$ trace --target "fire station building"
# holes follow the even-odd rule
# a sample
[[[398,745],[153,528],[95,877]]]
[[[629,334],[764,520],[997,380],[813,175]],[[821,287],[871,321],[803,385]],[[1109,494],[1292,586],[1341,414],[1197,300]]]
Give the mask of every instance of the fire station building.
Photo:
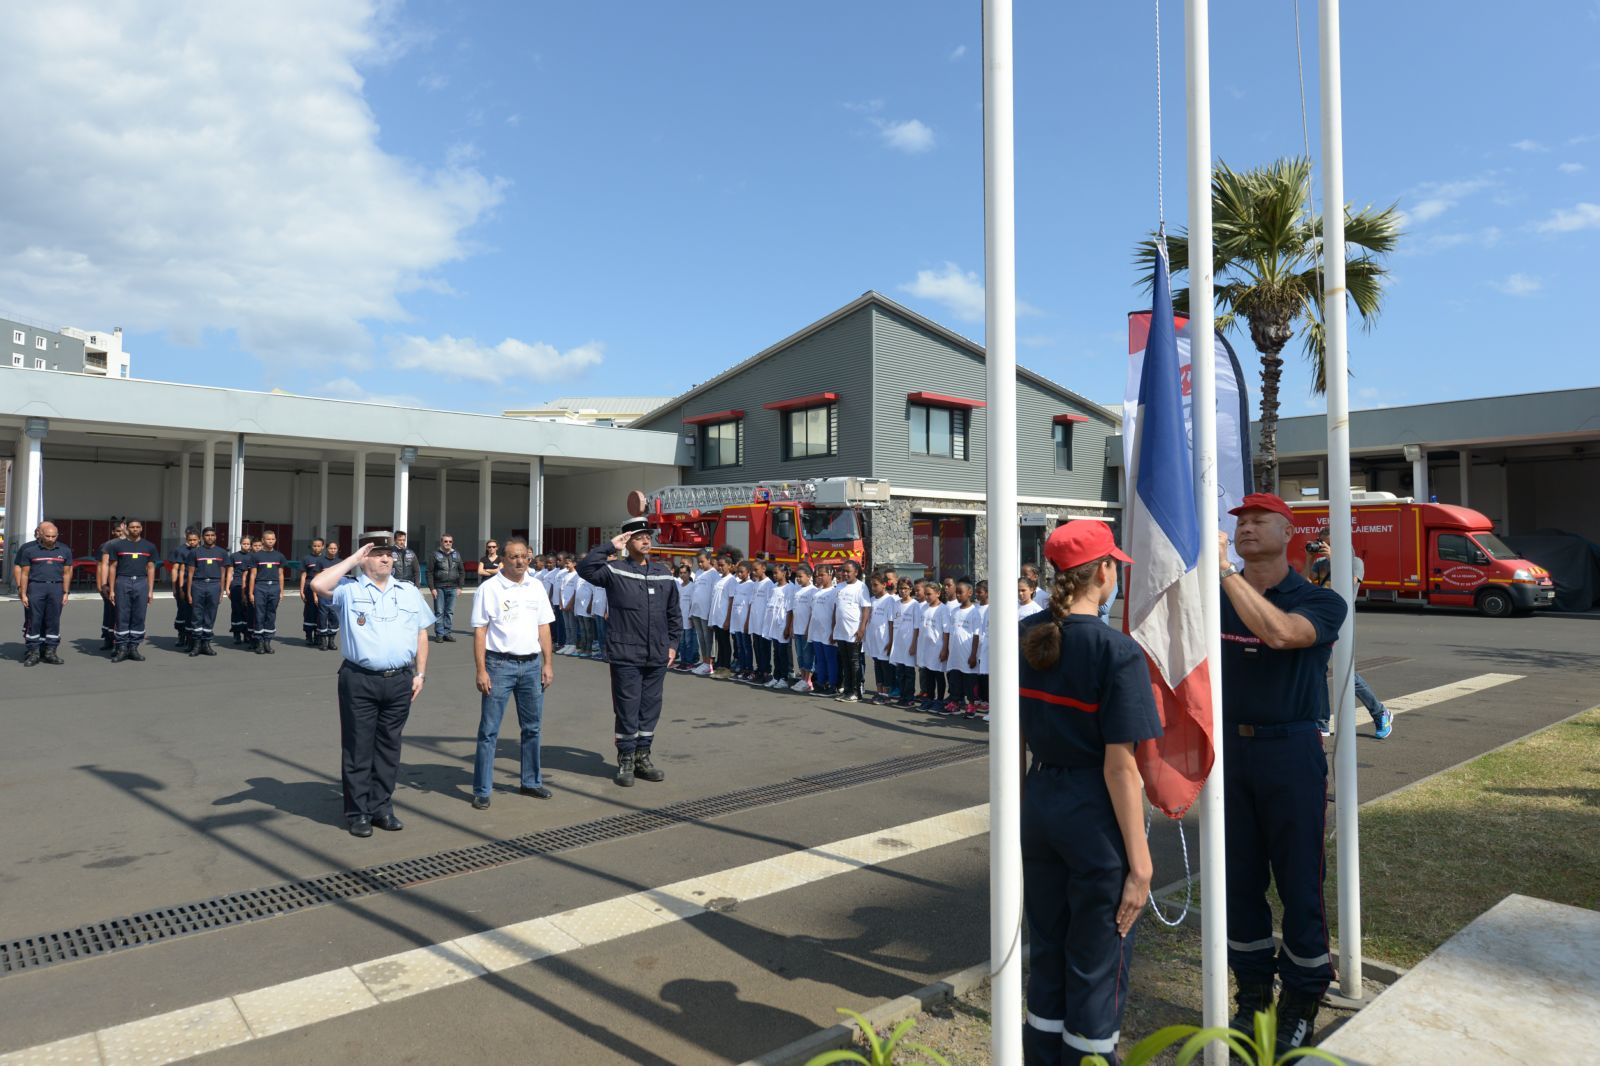
[[[831,477],[873,477],[890,482],[891,502],[868,513],[866,535],[873,562],[922,564],[934,576],[982,575],[987,552],[986,493],[986,372],[983,347],[877,293],[870,292],[637,419],[631,428],[675,433],[682,484],[702,485]],[[1117,523],[1120,513],[1115,472],[1106,468],[1106,439],[1118,430],[1121,417],[1037,373],[1018,367],[1017,386],[1019,527],[1024,561],[1042,562],[1042,542],[1056,523],[1088,516]]]

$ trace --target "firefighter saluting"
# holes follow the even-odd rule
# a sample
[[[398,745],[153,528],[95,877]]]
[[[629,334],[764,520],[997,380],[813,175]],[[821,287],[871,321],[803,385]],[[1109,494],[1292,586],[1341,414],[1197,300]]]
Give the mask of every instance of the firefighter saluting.
[[[611,675],[618,767],[614,782],[629,788],[636,778],[659,783],[666,776],[650,761],[654,735],[661,712],[664,678],[674,658],[682,627],[678,601],[678,584],[666,565],[650,560],[651,535],[649,524],[641,516],[626,521],[617,537],[590,550],[577,569],[583,579],[607,591],[609,610],[605,650]],[[637,515],[643,511],[642,494],[636,494],[629,507]]]

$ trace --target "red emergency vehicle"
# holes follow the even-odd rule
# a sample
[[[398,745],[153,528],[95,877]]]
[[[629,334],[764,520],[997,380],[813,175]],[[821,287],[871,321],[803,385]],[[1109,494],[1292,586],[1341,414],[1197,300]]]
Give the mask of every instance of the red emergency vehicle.
[[[648,494],[645,517],[654,530],[653,554],[690,557],[703,548],[735,548],[745,557],[768,554],[777,562],[832,565],[852,559],[866,567],[867,554],[862,511],[888,501],[891,487],[884,479],[839,477],[786,482],[667,486]]]
[[[1494,534],[1491,521],[1480,512],[1459,506],[1419,502],[1385,493],[1362,493],[1352,504],[1352,538],[1355,555],[1364,561],[1364,578],[1357,596],[1357,603],[1390,603],[1448,607],[1473,607],[1496,618],[1554,605],[1555,585],[1546,570],[1521,558]],[[1310,568],[1305,547],[1328,522],[1327,502],[1291,504],[1296,516],[1294,535],[1289,551],[1291,564],[1304,572]]]

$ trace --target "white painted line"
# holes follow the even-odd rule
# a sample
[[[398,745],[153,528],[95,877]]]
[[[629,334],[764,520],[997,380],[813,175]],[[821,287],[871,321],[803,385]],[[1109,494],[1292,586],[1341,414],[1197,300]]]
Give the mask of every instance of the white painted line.
[[[1400,696],[1383,703],[1395,715],[1418,709],[1523,679],[1525,675],[1488,673],[1448,684]],[[1369,724],[1373,721],[1369,712],[1358,702],[1356,725]]]
[[[467,981],[519,965],[656,928],[706,912],[712,900],[747,901],[988,833],[989,807],[983,804],[569,910],[275,985],[86,1034],[0,1055],[0,1066],[46,1065],[143,1066],[174,1062]]]

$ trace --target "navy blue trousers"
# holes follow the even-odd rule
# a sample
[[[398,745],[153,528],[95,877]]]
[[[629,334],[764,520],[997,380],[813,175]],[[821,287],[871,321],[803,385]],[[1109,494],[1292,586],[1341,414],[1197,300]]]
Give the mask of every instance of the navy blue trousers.
[[[1026,995],[1027,1019],[1024,1029],[1024,1061],[1029,1064],[1077,1064],[1085,1054],[1098,1053],[1113,1062],[1127,996],[1129,970],[1136,928],[1121,938],[1114,923],[1128,870],[1124,846],[1101,766],[1069,768],[1035,766],[1025,778],[1021,824],[1025,916],[1028,922],[1030,971]]]
[[[174,587],[174,597],[176,605],[175,628],[181,638],[188,635],[192,629],[192,612],[190,603],[185,599],[181,591]]]
[[[256,588],[254,596],[254,626],[252,631],[253,637],[271,639],[276,636],[276,624],[280,593],[280,587],[276,585],[263,585]]]
[[[236,584],[231,586],[229,591],[230,605],[230,630],[236,638],[249,638],[254,628],[251,607],[246,597],[243,585]]]
[[[59,630],[64,592],[63,584],[29,580],[27,589],[29,601],[25,614],[24,627],[25,645],[30,650],[58,647],[60,640]]]
[[[308,641],[319,635],[319,611],[315,596],[311,590],[309,581],[302,601],[302,626],[305,636]]]
[[[661,714],[664,682],[667,669],[665,664],[645,665],[610,662],[614,715],[614,738],[619,755],[651,750],[655,730]]]
[[[191,633],[198,640],[208,642],[213,639],[215,622],[220,602],[220,582],[198,580],[191,583]]]
[[[1241,985],[1269,985],[1277,974],[1286,990],[1319,999],[1333,977],[1323,892],[1327,762],[1315,722],[1296,722],[1277,735],[1247,738],[1226,734],[1224,776],[1229,965]],[[1282,951],[1276,946],[1267,894],[1270,876],[1283,903]]]
[[[102,605],[103,603],[101,632],[103,640],[114,640],[116,623],[116,608],[109,598],[102,595]]]
[[[116,645],[133,648],[144,641],[150,590],[148,580],[143,576],[120,576],[115,579],[116,615],[114,637]]]

